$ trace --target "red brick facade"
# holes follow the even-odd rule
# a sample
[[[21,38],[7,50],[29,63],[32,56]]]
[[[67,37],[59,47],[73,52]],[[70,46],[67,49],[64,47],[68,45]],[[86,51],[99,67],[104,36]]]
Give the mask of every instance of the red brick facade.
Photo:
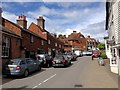
[[[63,40],[64,44],[65,42],[65,46],[64,50],[67,50],[65,51],[70,50],[87,50],[86,45],[86,38],[84,37],[85,36],[80,33],[75,32],[77,31],[73,31],[73,33],[71,33],[68,37],[62,36],[60,36],[61,40]]]
[[[33,32],[39,36],[40,37],[46,40],[47,40],[47,45],[44,45],[44,50],[47,49],[49,54],[52,55],[55,53],[57,53],[64,50],[64,43],[59,40],[55,35],[50,33],[46,30],[45,29],[45,24],[44,26],[45,20],[42,18],[44,17],[39,17],[37,20],[37,26],[35,23],[31,23],[30,27],[29,25],[29,30]]]
[[[69,37],[66,37],[66,35],[61,35],[60,34],[59,39],[64,42],[64,49],[65,51],[74,50],[91,50],[97,47],[97,42],[94,38],[90,38],[90,36],[87,38],[83,37],[85,36],[80,33],[75,32],[77,31],[72,31],[74,32],[67,36]]]
[[[97,43],[96,39],[92,38],[89,36],[86,38],[87,48],[89,50],[91,50],[97,47],[98,41]]]
[[[40,20],[38,20],[39,22],[42,21],[42,23],[38,23],[38,25],[37,25],[33,23],[30,25],[29,29],[26,29],[27,24],[26,17],[22,15],[18,17],[17,24],[14,23],[8,20],[3,18],[2,21],[3,21],[2,26],[4,26],[7,30],[11,32],[15,35],[20,37],[20,39],[16,38],[10,38],[10,58],[7,59],[21,58],[25,58],[23,57],[29,58],[27,57],[35,58],[35,56],[36,54],[45,52],[46,53],[50,53],[52,55],[63,50],[64,48],[64,43],[62,42],[58,39],[52,35],[47,31],[44,28],[43,21],[45,20],[41,20],[39,17]],[[42,26],[42,27],[40,26],[41,24]],[[20,25],[17,25],[18,24]]]
[[[21,44],[21,37],[15,34],[14,33],[14,32],[9,31],[9,30],[2,26],[2,32],[1,30],[0,34],[2,34],[2,61],[3,65],[2,63],[3,67],[7,61],[11,59],[20,58],[21,56],[21,52],[20,48]],[[4,50],[7,49],[7,51]],[[7,38],[7,43],[6,41]]]

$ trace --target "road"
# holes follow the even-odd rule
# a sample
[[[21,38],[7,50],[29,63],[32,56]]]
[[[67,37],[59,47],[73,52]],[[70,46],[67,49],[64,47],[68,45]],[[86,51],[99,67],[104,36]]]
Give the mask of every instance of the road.
[[[79,57],[77,60],[77,61],[72,62],[72,65],[66,68],[52,68],[54,67],[48,68],[41,68],[43,69],[39,72],[36,72],[32,74],[28,77],[24,78],[14,77],[3,77],[3,88],[22,88],[20,89],[29,88],[33,88],[31,89],[40,88],[118,88],[118,82],[112,78],[112,77],[108,72],[105,67],[106,66],[99,66],[97,60],[98,59],[96,59],[92,61],[91,58],[92,57],[86,56],[82,57]]]

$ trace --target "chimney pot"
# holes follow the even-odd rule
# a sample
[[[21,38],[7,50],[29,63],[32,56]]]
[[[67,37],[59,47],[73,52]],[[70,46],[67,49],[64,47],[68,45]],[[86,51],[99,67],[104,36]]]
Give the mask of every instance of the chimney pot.
[[[76,33],[76,31],[73,31],[73,33]]]
[[[90,36],[87,37],[90,38]]]
[[[21,15],[19,16],[18,17],[17,24],[21,26],[23,26],[21,27],[27,29],[27,25],[26,16],[22,15]]]
[[[38,20],[37,18],[37,25],[41,27],[43,30],[45,27],[45,21],[42,16],[39,16]]]

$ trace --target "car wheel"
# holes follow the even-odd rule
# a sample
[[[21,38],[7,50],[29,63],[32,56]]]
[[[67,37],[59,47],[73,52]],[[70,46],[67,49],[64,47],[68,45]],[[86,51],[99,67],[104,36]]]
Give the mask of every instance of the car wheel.
[[[41,66],[38,66],[38,71],[42,70],[41,69]]]
[[[47,65],[47,68],[51,67],[50,66],[49,62]]]
[[[24,73],[24,77],[25,77],[29,76],[29,71],[27,70],[26,69]]]

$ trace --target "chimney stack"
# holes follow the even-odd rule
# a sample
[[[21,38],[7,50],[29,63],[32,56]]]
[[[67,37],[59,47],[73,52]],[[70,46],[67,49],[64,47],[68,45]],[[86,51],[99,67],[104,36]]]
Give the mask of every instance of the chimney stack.
[[[41,27],[43,30],[45,27],[45,23],[44,25],[45,21],[41,15],[37,20],[37,25]]]
[[[18,17],[17,24],[21,26],[22,28],[27,29],[27,25],[26,16],[22,15],[21,15],[19,16]]]
[[[87,37],[90,38],[90,36]]]
[[[76,33],[76,31],[73,31],[73,33]]]

